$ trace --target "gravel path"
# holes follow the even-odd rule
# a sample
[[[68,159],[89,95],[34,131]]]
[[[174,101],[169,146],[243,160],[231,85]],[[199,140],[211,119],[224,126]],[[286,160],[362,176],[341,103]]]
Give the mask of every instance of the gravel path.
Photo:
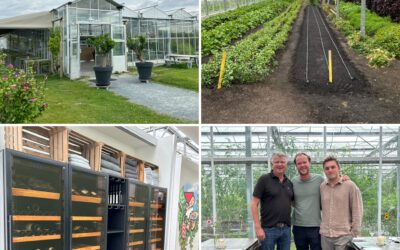
[[[168,115],[176,118],[193,122],[197,122],[199,117],[199,96],[197,92],[152,82],[146,83],[139,82],[138,77],[127,74],[123,74],[121,75],[112,75],[111,85],[108,90],[118,95],[126,97],[130,102],[145,106],[159,113]],[[95,81],[92,77],[89,82],[93,86],[95,86]]]

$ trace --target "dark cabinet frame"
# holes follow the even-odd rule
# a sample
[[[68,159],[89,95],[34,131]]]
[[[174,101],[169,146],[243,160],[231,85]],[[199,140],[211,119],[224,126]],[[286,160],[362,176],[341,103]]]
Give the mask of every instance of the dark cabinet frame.
[[[63,234],[61,240],[65,250],[72,249],[72,185],[73,179],[72,175],[73,171],[77,171],[104,178],[105,185],[104,190],[106,194],[104,205],[105,205],[103,217],[105,218],[102,231],[105,243],[105,249],[107,249],[108,225],[108,216],[109,204],[107,196],[109,192],[109,178],[114,176],[108,174],[87,169],[71,166],[66,163],[36,156],[11,149],[5,149],[0,152],[0,161],[3,165],[3,169],[5,185],[0,188],[3,189],[5,205],[4,210],[6,217],[4,232],[7,239],[5,239],[6,249],[10,250],[14,250],[12,235],[13,237],[12,208],[13,204],[12,187],[12,175],[13,157],[17,157],[35,162],[54,166],[56,168],[61,168],[63,184],[61,192],[64,194],[60,197],[64,206],[62,209],[62,218],[61,218]],[[150,209],[153,189],[158,189],[166,193],[168,198],[167,189],[143,183],[135,180],[118,177],[117,178],[125,180],[125,197],[123,197],[123,202],[125,206],[125,210],[124,215],[125,219],[122,227],[125,231],[123,238],[125,249],[128,249],[129,235],[129,185],[147,186],[148,190],[147,198],[148,202],[145,208],[145,249],[150,249],[150,216],[151,218]],[[163,236],[162,240],[165,246],[165,237],[166,213],[163,222]],[[165,210],[167,205],[167,197],[165,203]]]

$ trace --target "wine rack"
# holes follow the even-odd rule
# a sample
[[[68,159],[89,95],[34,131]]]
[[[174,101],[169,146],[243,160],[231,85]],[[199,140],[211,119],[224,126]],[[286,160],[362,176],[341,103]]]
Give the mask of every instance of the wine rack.
[[[124,250],[125,248],[126,237],[125,228],[126,222],[127,188],[127,184],[125,179],[113,176],[110,175],[108,184],[108,220],[107,243],[107,249],[112,250]]]
[[[129,193],[128,226],[128,234],[129,232],[128,241],[128,250],[146,250],[146,237],[148,217],[149,195],[149,186],[132,181],[129,181]]]
[[[102,174],[80,168],[72,167],[71,182],[71,228],[72,248],[73,250],[84,249],[106,249],[107,201],[107,177]]]
[[[148,239],[149,243],[149,249],[163,249],[164,243],[164,236],[166,208],[166,202],[167,194],[166,189],[155,187],[151,187],[150,206],[149,235]]]
[[[66,167],[63,163],[25,154],[11,150],[6,150],[4,154],[7,173],[7,189],[9,201],[7,205],[9,224],[8,232],[9,238],[8,244],[12,250],[45,249],[49,250],[62,249],[66,249],[65,234],[65,195],[64,190],[66,171]]]

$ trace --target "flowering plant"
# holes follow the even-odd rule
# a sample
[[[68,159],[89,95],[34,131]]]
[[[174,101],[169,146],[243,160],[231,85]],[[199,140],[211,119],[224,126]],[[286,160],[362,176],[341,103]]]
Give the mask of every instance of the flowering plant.
[[[28,68],[27,72],[16,68],[10,64],[6,66],[4,62],[5,54],[0,53],[0,123],[28,123],[33,121],[47,108],[48,104],[44,102],[44,96],[45,84],[47,80],[47,77],[42,81],[36,79],[32,67]]]

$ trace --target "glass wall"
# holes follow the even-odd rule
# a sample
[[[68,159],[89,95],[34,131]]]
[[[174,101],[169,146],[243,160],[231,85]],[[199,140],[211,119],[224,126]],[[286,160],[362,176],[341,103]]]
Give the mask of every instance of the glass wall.
[[[201,7],[201,13],[203,17],[206,16],[218,13],[221,13],[230,10],[235,9],[239,7],[251,4],[262,1],[264,0],[202,0]]]
[[[399,223],[398,218],[400,189],[399,185],[400,177],[400,126],[289,126],[257,126],[253,127],[237,126],[202,127],[202,242],[215,236],[228,238],[237,237],[242,238],[255,237],[249,207],[254,186],[260,176],[269,172],[271,168],[270,157],[274,152],[284,152],[288,157],[288,168],[286,174],[290,179],[298,174],[292,160],[297,152],[305,152],[311,156],[312,160],[311,172],[325,176],[322,169],[322,161],[326,156],[333,155],[337,157],[341,163],[342,174],[349,176],[352,181],[356,183],[362,193],[364,209],[362,236],[369,236],[371,232],[383,231],[391,235],[399,235]],[[378,204],[379,196],[382,200],[380,211]]]

